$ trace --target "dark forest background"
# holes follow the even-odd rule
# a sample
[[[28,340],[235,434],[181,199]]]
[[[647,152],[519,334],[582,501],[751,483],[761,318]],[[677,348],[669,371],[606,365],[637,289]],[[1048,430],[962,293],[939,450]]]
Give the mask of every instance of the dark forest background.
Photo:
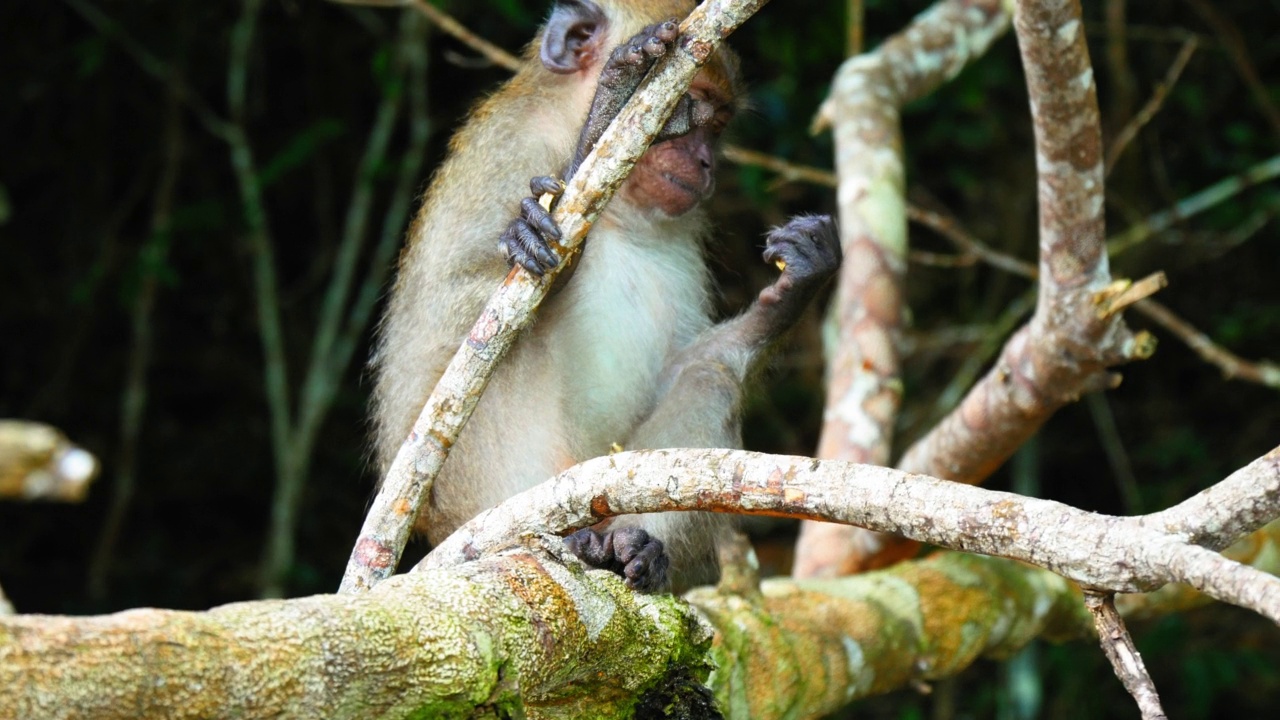
[[[104,613],[142,605],[198,609],[257,596],[277,471],[264,377],[252,223],[226,138],[212,131],[210,118],[236,119],[228,100],[228,67],[240,3],[181,0],[17,1],[0,5],[0,415],[53,423],[101,458],[105,470],[81,505],[0,503],[0,581],[20,612]],[[295,406],[357,189],[368,192],[364,250],[349,264],[358,282],[383,267],[372,251],[383,231],[400,235],[395,193],[421,190],[471,103],[507,76],[463,44],[393,10],[337,5],[317,0],[268,0],[247,55],[242,131],[255,159],[275,266],[291,401]],[[1108,141],[1145,103],[1190,36],[1199,45],[1161,109],[1127,149],[1108,184],[1108,227],[1112,235],[1280,152],[1280,1],[1147,0],[1128,3],[1122,46],[1104,14],[1125,2],[1088,0],[1084,6]],[[1224,377],[1169,334],[1131,313],[1130,325],[1151,328],[1162,341],[1154,359],[1125,368],[1120,389],[1067,408],[989,485],[1042,495],[1103,513],[1156,510],[1192,493],[1274,447],[1280,437],[1280,391]],[[903,113],[910,200],[956,216],[966,229],[1005,253],[1034,259],[1036,218],[1034,160],[1022,75],[1012,32],[955,81]],[[1273,181],[1244,190],[1112,260],[1116,276],[1137,278],[1163,268],[1171,282],[1159,298],[1215,341],[1248,359],[1280,358],[1280,185]],[[796,163],[831,168],[831,137],[807,129],[846,50],[845,2],[786,0],[770,4],[734,38],[750,88],[750,107],[732,130],[732,143]],[[943,267],[919,261],[907,274],[911,321],[899,445],[906,446],[958,399],[957,374],[979,371],[1012,323],[1029,282],[987,266]],[[1138,626],[1139,645],[1177,717],[1254,716],[1280,709],[1280,634],[1244,610],[1213,608]],[[285,584],[290,596],[334,591],[374,487],[366,456],[368,328],[363,329],[319,422]],[[1044,717],[1132,717],[1132,707],[1093,643],[1036,646],[1008,666],[985,662],[926,697],[905,692],[867,705],[876,717],[1020,717],[1030,679]],[[778,179],[769,169],[723,163],[714,259],[726,313],[742,306],[769,276],[758,257],[765,229],[795,212],[834,210],[832,190]],[[746,428],[749,449],[812,454],[822,416],[820,313],[813,312],[754,399]],[[477,34],[515,52],[532,36],[549,2],[439,2]],[[425,150],[413,156],[412,78],[403,49],[407,31],[425,48]],[[866,35],[873,46],[929,3],[867,0]],[[379,107],[390,96],[400,98],[382,159],[359,171]],[[789,529],[777,526],[764,541],[768,563],[785,570]],[[912,249],[954,254],[942,237],[913,224]],[[133,496],[117,501],[121,467],[132,468]],[[123,508],[115,531],[107,528],[112,502]]]

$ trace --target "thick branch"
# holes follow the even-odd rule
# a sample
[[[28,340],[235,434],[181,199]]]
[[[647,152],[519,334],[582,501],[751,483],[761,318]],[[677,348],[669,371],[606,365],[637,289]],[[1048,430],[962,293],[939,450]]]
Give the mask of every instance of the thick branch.
[[[17,616],[0,620],[0,718],[75,717],[101,719],[148,717],[327,718],[524,717],[550,707],[567,719],[625,715],[643,689],[683,668],[685,677],[704,678],[707,632],[686,605],[668,596],[635,595],[610,574],[569,569],[547,553],[522,551],[443,572],[396,577],[369,593],[230,604],[204,613],[143,609],[92,618]]]
[[[535,310],[556,279],[557,269],[537,279],[517,267],[494,294],[445,371],[396,456],[368,514],[348,564],[339,592],[358,592],[371,587],[392,573],[406,544],[410,529],[457,435],[475,407],[494,368],[534,316]],[[682,39],[677,50],[663,57],[645,83],[616,118],[572,178],[554,213],[567,252],[578,252],[591,225],[661,128],[698,70],[728,34],[764,4],[765,0],[706,0],[682,24]]]

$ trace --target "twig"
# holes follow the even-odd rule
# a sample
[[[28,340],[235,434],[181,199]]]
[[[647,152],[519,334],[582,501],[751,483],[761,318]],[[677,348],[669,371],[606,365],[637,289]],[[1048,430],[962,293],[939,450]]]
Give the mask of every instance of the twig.
[[[975,349],[967,355],[946,385],[934,401],[934,422],[938,421],[955,407],[989,364],[992,358],[999,353],[1005,340],[1028,314],[1034,310],[1035,288],[1030,288],[1009,302],[1005,308],[990,326],[986,334]]]
[[[150,52],[121,26],[87,0],[63,0],[104,36],[112,39],[133,59],[140,69],[176,92],[185,105],[202,125],[214,136],[227,140],[234,131],[233,125],[211,108],[206,101],[179,76],[174,71],[171,65]]]
[[[818,168],[795,164],[783,159],[736,145],[727,145],[722,149],[725,159],[737,164],[761,167],[776,172],[788,181],[801,181],[825,187],[836,188],[838,183],[835,173]]]
[[[343,594],[368,590],[393,572],[409,536],[410,529],[459,431],[471,414],[494,369],[529,322],[559,273],[555,269],[539,279],[516,267],[495,292],[428,399],[409,436],[396,455],[366,518],[347,566],[340,589]],[[701,66],[728,34],[764,4],[767,0],[709,0],[698,6],[682,25],[683,40],[677,51],[664,56],[571,178],[553,216],[564,237],[562,243],[570,254],[579,251],[588,229],[657,133]]]
[[[1101,647],[1112,665],[1116,675],[1137,703],[1144,720],[1165,720],[1166,716],[1162,708],[1156,688],[1128,631],[1114,604],[1114,595],[1085,592],[1085,605],[1094,618]]]
[[[519,58],[472,32],[451,16],[424,0],[408,0],[407,4],[424,15],[431,22],[450,35],[474,49],[494,64],[514,72],[520,68]]]
[[[846,0],[846,43],[845,54],[850,57],[860,54],[864,48],[864,35],[865,11],[864,0]]]
[[[454,18],[425,0],[329,0],[339,4],[364,5],[380,7],[409,7],[419,12],[438,28],[472,48],[493,64],[514,72],[520,70],[521,62],[519,58],[500,47],[477,35]]]
[[[1267,360],[1249,361],[1241,358],[1225,348],[1213,342],[1207,335],[1190,324],[1163,305],[1152,299],[1145,299],[1135,304],[1135,309],[1167,330],[1193,350],[1205,361],[1220,368],[1225,378],[1244,380],[1280,389],[1280,365]]]
[[[132,336],[120,412],[120,447],[109,508],[98,537],[87,574],[87,592],[91,598],[102,599],[105,595],[120,532],[134,496],[137,481],[139,440],[147,398],[147,377],[151,362],[153,312],[171,241],[171,219],[175,190],[180,175],[185,139],[179,95],[170,85],[165,116],[162,171],[157,183],[149,233],[139,249],[137,263],[140,280],[130,317]]]
[[[1117,135],[1108,150],[1106,162],[1106,171],[1108,176],[1122,153],[1139,132],[1160,110],[1166,98],[1178,80],[1198,46],[1197,39],[1193,36],[1185,41],[1162,82],[1157,85],[1148,101]]]
[[[908,206],[908,217],[913,221],[929,227],[950,240],[967,255],[975,256],[989,265],[1023,277],[1033,278],[1037,277],[1037,269],[1033,264],[995,250],[976,238],[961,226],[953,217],[915,206]]]
[[[1130,227],[1124,232],[1110,239],[1107,244],[1109,254],[1113,256],[1120,254],[1179,223],[1232,197],[1249,188],[1280,176],[1280,155],[1275,155],[1247,169],[1238,175],[1226,178],[1196,193],[1181,200],[1172,207],[1151,215],[1143,222]]]
[[[1135,103],[1136,91],[1134,76],[1128,60],[1126,7],[1128,0],[1106,0],[1104,14],[1106,30],[1106,55],[1108,67],[1113,85],[1109,114],[1112,119],[1110,124],[1113,128],[1120,125],[1119,121],[1129,116]]]
[[[12,615],[16,613],[15,609],[4,593],[3,587],[0,587],[0,617]]]
[[[1271,99],[1271,92],[1263,82],[1251,60],[1243,37],[1238,28],[1210,3],[1205,0],[1187,0],[1211,27],[1226,48],[1229,56],[1250,92],[1255,103],[1261,111],[1277,136],[1280,137],[1280,111]]]
[[[1095,393],[1086,396],[1085,402],[1098,434],[1099,441],[1105,454],[1118,490],[1123,502],[1125,514],[1133,516],[1142,512],[1142,502],[1137,480],[1123,442],[1107,394]]]

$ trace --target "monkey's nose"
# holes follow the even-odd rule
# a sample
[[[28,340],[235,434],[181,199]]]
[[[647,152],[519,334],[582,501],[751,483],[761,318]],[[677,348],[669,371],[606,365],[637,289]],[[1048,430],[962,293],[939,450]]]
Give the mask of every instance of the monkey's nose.
[[[710,147],[704,143],[697,150],[695,155],[700,166],[705,170],[712,170],[714,162]]]

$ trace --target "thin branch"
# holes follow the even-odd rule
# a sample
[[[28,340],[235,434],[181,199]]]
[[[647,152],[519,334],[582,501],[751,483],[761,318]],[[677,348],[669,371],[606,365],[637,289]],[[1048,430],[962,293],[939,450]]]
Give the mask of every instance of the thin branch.
[[[1129,144],[1146,124],[1160,111],[1166,98],[1184,70],[1199,45],[1194,36],[1185,41],[1174,61],[1168,70],[1163,81],[1157,85],[1148,101],[1117,135],[1108,150],[1105,167],[1109,176],[1117,161]]]
[[[1145,298],[1133,303],[1134,309],[1163,327],[1193,350],[1205,361],[1220,368],[1225,377],[1280,388],[1280,365],[1267,360],[1251,361],[1243,359],[1214,342],[1206,335],[1152,298]],[[908,210],[910,218],[935,230],[950,240],[967,255],[972,255],[992,266],[1020,276],[1035,279],[1039,272],[1032,264],[996,250],[966,231],[954,218],[930,211],[912,207]],[[1214,203],[1229,199],[1231,194],[1217,193],[1211,198]],[[1149,221],[1136,227],[1145,227],[1154,221]],[[1156,215],[1165,215],[1170,211],[1165,211]],[[1250,227],[1258,227],[1255,221]]]
[[[1254,101],[1270,125],[1274,133],[1280,138],[1280,110],[1272,100],[1270,91],[1262,80],[1250,57],[1243,36],[1237,27],[1212,4],[1204,0],[1187,0],[1210,26],[1223,44],[1237,71],[1248,88]]]
[[[175,92],[197,120],[214,136],[226,140],[235,132],[232,124],[211,108],[205,100],[176,72],[171,64],[153,54],[134,38],[120,25],[87,0],[63,0],[100,33],[112,40],[133,59],[140,69]]]
[[[1110,115],[1113,120],[1126,118],[1131,112],[1135,101],[1136,91],[1134,76],[1128,60],[1128,39],[1126,14],[1127,0],[1106,0],[1104,14],[1106,30],[1106,56],[1113,85]],[[1118,126],[1119,122],[1114,120],[1112,127]]]
[[[260,583],[264,597],[281,597],[287,572],[294,559],[294,542],[298,514],[318,431],[331,406],[356,343],[344,344],[345,355],[339,355],[337,347],[341,333],[352,334],[345,323],[348,301],[353,289],[355,275],[369,227],[379,169],[383,167],[404,96],[409,53],[421,52],[421,27],[415,14],[402,13],[388,82],[378,105],[353,182],[342,235],[316,327],[308,366],[301,385],[295,423],[291,424],[287,446],[276,451],[288,453],[275,487],[267,547],[263,555]],[[415,181],[402,179],[401,193],[409,192]],[[401,231],[408,204],[396,221]]]
[[[1037,275],[1037,269],[1033,264],[995,250],[968,232],[954,217],[915,206],[908,206],[908,217],[913,221],[932,229],[948,239],[967,255],[976,257],[991,266],[1020,276],[1034,279]]]
[[[864,46],[865,7],[863,0],[846,0],[846,45],[845,52],[846,56],[854,56],[863,52]]]
[[[834,189],[839,186],[835,173],[818,168],[795,164],[778,157],[735,145],[727,145],[722,148],[725,159],[736,164],[760,167],[778,173],[784,181],[801,181]]]
[[[1109,399],[1105,394],[1096,393],[1086,396],[1085,402],[1098,435],[1099,442],[1107,459],[1126,514],[1133,515],[1142,513],[1142,501],[1138,483],[1131,464],[1128,453],[1122,440]]]
[[[180,176],[185,139],[179,95],[171,86],[167,99],[164,124],[163,164],[156,188],[149,231],[139,250],[136,265],[140,279],[130,316],[132,335],[120,412],[121,438],[110,504],[91,559],[87,579],[87,590],[90,597],[98,600],[104,598],[120,532],[135,494],[138,469],[138,448],[147,400],[148,378],[153,342],[152,332],[153,312],[168,257],[175,190]]]
[[[426,402],[408,438],[397,453],[368,514],[344,574],[340,593],[365,591],[393,573],[415,520],[455,438],[475,407],[493,371],[522,331],[532,320],[536,309],[559,274],[555,269],[539,279],[516,267],[493,295]],[[764,4],[767,0],[708,0],[697,7],[681,26],[683,40],[676,51],[663,57],[570,180],[552,218],[563,233],[566,253],[578,253],[588,230],[664,123],[700,68],[728,34]],[[573,263],[560,263],[561,269]]]
[[[378,243],[375,248],[366,276],[348,314],[345,327],[335,346],[331,362],[337,367],[347,367],[370,320],[382,291],[384,282],[391,268],[395,252],[399,248],[426,156],[426,149],[432,126],[428,112],[427,79],[428,59],[425,42],[409,42],[406,51],[408,69],[409,121],[409,144],[403,154],[393,193],[384,217]]]
[[[1276,155],[1251,167],[1239,174],[1222,180],[1198,192],[1179,201],[1175,206],[1151,215],[1142,223],[1136,224],[1108,241],[1108,251],[1111,256],[1115,256],[1193,216],[1237,195],[1247,189],[1280,176],[1280,155]]]
[[[1085,593],[1085,605],[1094,617],[1101,647],[1112,665],[1116,675],[1137,703],[1144,720],[1165,720],[1166,716],[1162,708],[1156,688],[1124,623],[1114,604],[1114,594]]]
[[[1242,358],[1214,342],[1204,333],[1163,305],[1152,299],[1144,299],[1135,304],[1135,310],[1167,330],[1189,347],[1205,361],[1220,368],[1225,378],[1249,381],[1280,390],[1280,365],[1268,360],[1250,361]]]
[[[450,15],[425,0],[329,0],[340,4],[363,5],[382,7],[407,7],[418,11],[435,26],[473,49],[493,64],[513,72],[518,71],[521,65],[520,59],[502,48],[477,35]]]

